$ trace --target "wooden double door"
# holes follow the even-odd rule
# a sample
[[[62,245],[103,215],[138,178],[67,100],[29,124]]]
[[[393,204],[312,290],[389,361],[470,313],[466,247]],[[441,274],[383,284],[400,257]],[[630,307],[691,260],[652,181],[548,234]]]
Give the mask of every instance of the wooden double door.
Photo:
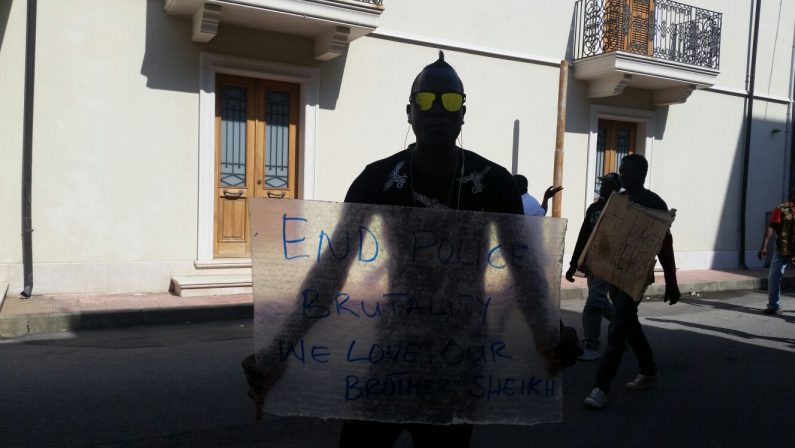
[[[228,75],[218,75],[216,83],[216,104],[215,127],[216,147],[215,182],[216,187],[214,256],[218,258],[239,257],[250,257],[251,244],[249,235],[248,202],[251,197],[263,197],[275,199],[297,197],[298,175],[298,134],[300,86],[296,84]]]
[[[637,123],[599,119],[598,124],[596,162],[596,177],[612,172],[617,172],[621,160],[625,155],[636,153],[637,131]],[[597,195],[601,183],[598,178],[595,181],[594,191]]]

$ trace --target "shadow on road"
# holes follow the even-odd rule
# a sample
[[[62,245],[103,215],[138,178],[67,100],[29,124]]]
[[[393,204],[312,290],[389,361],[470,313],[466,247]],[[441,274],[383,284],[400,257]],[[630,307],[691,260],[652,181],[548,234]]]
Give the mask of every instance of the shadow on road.
[[[682,302],[697,306],[711,307],[713,308],[757,315],[760,315],[762,310],[758,307],[752,307],[728,303],[723,301],[698,299],[688,298]],[[786,314],[774,316],[769,316],[784,320],[790,323],[795,323],[795,316],[791,316]]]
[[[148,327],[79,332],[67,338],[0,344],[0,365],[4,365],[0,394],[4,404],[0,409],[0,420],[14,425],[0,425],[0,446],[88,446],[117,447],[272,446],[284,448],[337,446],[340,421],[268,416],[261,424],[255,424],[253,403],[247,398],[239,361],[253,349],[248,320],[223,323],[204,323],[174,328]],[[641,304],[640,313],[644,318],[646,333],[653,348],[661,379],[651,390],[637,392],[625,389],[622,384],[637,374],[633,353],[626,352],[606,408],[599,411],[586,410],[582,402],[592,386],[597,363],[580,363],[564,372],[563,422],[529,427],[498,425],[476,427],[471,447],[670,447],[679,446],[732,447],[740,446],[777,447],[795,438],[795,425],[786,423],[795,411],[795,382],[785,380],[795,372],[795,327],[755,312],[760,320],[750,320],[752,327],[733,328],[734,313],[751,313],[751,307],[710,300],[689,300],[698,310],[689,313],[658,303]],[[563,310],[562,319],[569,325],[579,325],[580,313]],[[683,313],[699,317],[698,325],[678,320]],[[407,436],[402,437],[397,447],[410,447]],[[676,329],[656,327],[656,323],[677,325]],[[787,297],[787,309],[792,309],[795,301]],[[758,339],[768,346],[751,343]],[[753,299],[761,303],[761,294]]]
[[[771,341],[789,344],[790,347],[795,348],[795,338],[784,338],[765,336],[749,333],[729,328],[707,325],[696,323],[670,319],[651,318],[647,318],[648,321],[674,324],[692,328],[722,333],[750,340],[754,339]]]

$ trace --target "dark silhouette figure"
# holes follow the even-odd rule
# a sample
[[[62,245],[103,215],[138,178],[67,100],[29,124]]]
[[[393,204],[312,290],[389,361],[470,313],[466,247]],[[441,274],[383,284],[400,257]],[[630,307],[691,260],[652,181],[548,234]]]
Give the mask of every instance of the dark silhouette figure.
[[[369,164],[350,186],[345,201],[349,203],[437,208],[522,214],[521,200],[511,175],[502,167],[455,144],[466,112],[463,84],[457,74],[440,53],[439,59],[422,70],[414,81],[406,111],[417,142],[389,157]],[[464,447],[469,445],[472,425],[403,424],[366,421],[344,421],[340,443],[340,447],[390,447],[404,430],[410,431],[416,447],[437,446]],[[377,324],[379,337],[393,336],[397,330],[405,339],[424,347],[442,343],[452,334],[465,337],[472,343],[482,341],[487,331],[476,316],[464,315],[456,319],[445,321],[443,325],[432,317],[407,322],[399,316],[382,317]],[[556,375],[561,362],[556,354],[558,336],[556,324],[550,325],[547,319],[552,314],[547,291],[524,291],[521,282],[517,282],[517,297],[522,297],[519,306],[532,331],[538,351],[548,360],[548,375]],[[245,360],[243,364],[250,387],[249,394],[256,401],[259,417],[266,393],[285,371],[288,365],[278,360],[278,347],[272,346]],[[393,257],[388,267],[390,290],[403,290],[421,285],[426,297],[455,297],[461,292],[460,285],[415,267],[398,267]],[[472,416],[473,408],[453,408],[448,402],[464,403],[468,401],[454,395],[465,393],[453,391],[451,396],[430,395],[417,397],[423,408],[434,410],[430,414],[414,415],[400,414],[402,419],[410,421],[423,420],[441,424]],[[342,265],[327,251],[305,280],[301,290],[310,285],[317,291],[339,291],[348,274],[350,263]],[[297,341],[309,330],[313,321],[303,318],[299,306],[278,334],[283,339]],[[350,207],[343,211],[343,218],[331,240],[338,240],[338,232],[349,223],[369,222],[373,211],[360,207],[355,211]],[[451,378],[472,373],[471,366],[466,371],[431,361],[421,367],[424,373],[438,371]],[[538,284],[546,284],[544,277],[545,266],[528,257],[527,264],[514,275],[538,276]],[[478,290],[483,293],[485,265],[473,268],[472,276],[479,282]],[[388,219],[383,221],[387,239],[400,233]],[[500,227],[499,221],[495,221],[499,240],[511,237],[513,230]],[[355,406],[385,406],[385,401],[365,400]],[[371,367],[371,375],[384,375],[385,366]],[[541,237],[525,236],[525,241],[540,245]],[[456,222],[452,213],[449,226],[453,229],[466,223]],[[484,228],[482,239],[486,241],[487,233]],[[387,240],[386,245],[398,243]],[[484,251],[488,244],[481,244]]]
[[[626,384],[627,389],[640,390],[650,387],[657,379],[657,369],[650,346],[642,329],[637,315],[639,303],[623,291],[610,284],[610,295],[613,301],[613,316],[608,332],[608,345],[599,365],[596,377],[596,383],[591,393],[585,400],[586,405],[593,408],[602,408],[607,402],[607,394],[618,369],[627,341],[638,359],[640,372],[636,378]],[[643,187],[649,164],[643,156],[636,154],[631,154],[622,158],[619,170],[619,179],[625,191],[617,194],[627,194],[630,201],[646,207],[668,211],[666,203],[657,194]],[[672,305],[678,302],[680,295],[677,281],[672,236],[668,231],[658,254],[658,258],[664,270],[665,280],[665,293],[664,300]],[[649,282],[654,281],[651,271]]]
[[[588,293],[582,314],[582,319],[584,342],[584,353],[579,359],[586,361],[595,360],[601,358],[600,345],[601,322],[603,317],[608,320],[612,320],[613,308],[608,296],[609,286],[607,282],[586,272],[587,277]],[[570,282],[574,282],[574,275],[578,268],[579,259],[592,232],[611,194],[621,189],[618,173],[609,173],[598,178],[601,182],[598,200],[589,206],[579,232],[574,251],[565,278]],[[581,268],[586,271],[586,267]]]

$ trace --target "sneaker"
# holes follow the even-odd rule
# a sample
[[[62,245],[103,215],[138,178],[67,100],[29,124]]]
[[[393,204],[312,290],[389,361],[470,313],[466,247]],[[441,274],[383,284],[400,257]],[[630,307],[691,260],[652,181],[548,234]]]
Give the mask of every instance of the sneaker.
[[[585,348],[583,352],[583,354],[578,357],[578,360],[587,361],[592,361],[600,359],[602,355],[600,351],[591,349]]]
[[[590,394],[585,398],[584,402],[588,407],[596,409],[600,409],[604,407],[608,401],[607,397],[607,393],[603,391],[598,387],[594,387]]]
[[[634,390],[641,390],[649,388],[652,385],[658,380],[658,375],[647,375],[639,374],[636,378],[625,384],[626,388]]]
[[[774,308],[769,308],[769,307],[764,310],[763,311],[764,314],[769,315],[780,315],[784,312],[781,308],[782,307]]]

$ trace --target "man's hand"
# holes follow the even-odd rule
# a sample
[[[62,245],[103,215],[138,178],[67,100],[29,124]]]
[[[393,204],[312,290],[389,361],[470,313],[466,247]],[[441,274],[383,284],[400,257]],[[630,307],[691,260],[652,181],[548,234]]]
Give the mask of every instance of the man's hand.
[[[554,187],[555,186],[550,186],[545,192],[543,197],[545,201],[551,198],[556,194],[562,190],[563,188],[562,186]]]
[[[760,260],[762,260],[766,258],[767,254],[767,250],[766,246],[762,246],[764,247],[761,247],[757,254],[757,258]]]
[[[571,266],[567,271],[565,274],[565,278],[570,282],[574,282],[575,281],[574,276],[577,267]]]
[[[578,357],[582,355],[583,351],[575,328],[564,326],[562,322],[560,324],[560,342],[554,349],[560,369],[564,369],[575,364]]]
[[[676,304],[679,300],[681,296],[678,285],[672,285],[666,284],[665,289],[664,303],[668,302],[670,306]]]
[[[256,362],[255,355],[252,354],[244,359],[241,364],[248,384],[248,396],[255,401],[255,415],[256,421],[260,421],[263,417],[263,410],[265,397],[270,389],[282,375],[285,372],[283,367],[267,370],[261,369]]]

